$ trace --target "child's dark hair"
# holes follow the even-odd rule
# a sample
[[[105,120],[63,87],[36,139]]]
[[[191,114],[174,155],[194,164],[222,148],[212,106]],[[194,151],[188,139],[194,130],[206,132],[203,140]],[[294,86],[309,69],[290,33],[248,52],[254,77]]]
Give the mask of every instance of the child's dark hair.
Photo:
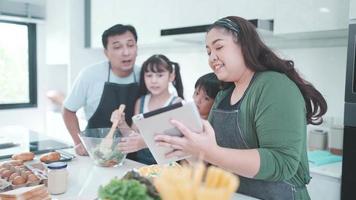
[[[213,73],[209,73],[202,76],[196,81],[195,85],[195,89],[203,89],[210,98],[215,99],[216,96],[219,91],[220,91],[221,87],[221,83],[218,79],[216,75]]]
[[[173,84],[176,89],[178,96],[184,99],[183,92],[183,86],[180,73],[180,67],[178,63],[170,61],[167,57],[161,54],[155,54],[147,59],[142,65],[140,76],[140,89],[139,94],[140,96],[148,94],[148,91],[145,83],[144,82],[144,73],[147,72],[155,72],[153,73],[162,72],[168,70],[170,74],[171,73],[172,73],[174,69],[175,77],[175,81],[174,79]]]
[[[116,24],[103,32],[102,37],[102,43],[104,48],[107,49],[108,37],[114,36],[117,35],[121,35],[127,32],[131,32],[133,35],[136,42],[137,42],[137,33],[134,27],[130,25]]]

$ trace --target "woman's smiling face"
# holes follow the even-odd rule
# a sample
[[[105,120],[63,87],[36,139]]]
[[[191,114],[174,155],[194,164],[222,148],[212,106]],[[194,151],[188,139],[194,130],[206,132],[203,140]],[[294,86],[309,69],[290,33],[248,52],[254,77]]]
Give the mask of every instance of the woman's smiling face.
[[[237,44],[232,33],[229,32],[222,28],[213,28],[207,33],[206,40],[206,47],[207,53],[209,57],[209,64],[212,69],[217,76],[219,80],[227,82],[237,82],[240,78],[243,73],[247,68],[245,64],[240,45]]]

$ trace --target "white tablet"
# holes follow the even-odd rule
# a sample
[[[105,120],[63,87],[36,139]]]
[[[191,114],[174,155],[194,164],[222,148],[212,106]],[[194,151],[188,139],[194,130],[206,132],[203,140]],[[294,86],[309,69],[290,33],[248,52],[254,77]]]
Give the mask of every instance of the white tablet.
[[[158,164],[164,164],[172,162],[183,159],[187,157],[165,158],[165,154],[173,150],[168,147],[163,147],[157,146],[154,140],[155,134],[160,133],[168,134],[169,135],[182,136],[182,133],[170,123],[170,119],[175,119],[181,122],[188,127],[191,131],[201,132],[202,126],[201,119],[197,108],[194,102],[188,102],[183,101],[160,109],[145,113],[136,115],[131,118],[139,130],[145,142],[153,155],[155,159]]]

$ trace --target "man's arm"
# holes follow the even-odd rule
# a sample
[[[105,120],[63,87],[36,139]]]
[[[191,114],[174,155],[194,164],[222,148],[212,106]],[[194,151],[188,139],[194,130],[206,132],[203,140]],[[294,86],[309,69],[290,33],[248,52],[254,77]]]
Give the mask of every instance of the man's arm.
[[[87,153],[84,147],[83,147],[79,138],[80,129],[78,119],[75,112],[69,110],[64,107],[62,113],[62,114],[66,127],[70,134],[74,142],[75,146],[76,153],[80,155],[87,155]]]

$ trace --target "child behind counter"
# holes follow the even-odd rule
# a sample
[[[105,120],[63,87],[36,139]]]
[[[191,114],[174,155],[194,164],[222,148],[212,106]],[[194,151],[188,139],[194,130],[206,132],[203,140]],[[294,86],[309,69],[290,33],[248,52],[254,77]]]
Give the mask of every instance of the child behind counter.
[[[178,63],[170,61],[166,56],[160,54],[156,54],[147,59],[142,66],[140,77],[140,83],[139,96],[140,96],[136,102],[134,114],[144,113],[158,109],[179,102],[183,99],[183,86],[180,73],[180,67]],[[140,134],[135,132],[126,137],[122,138],[118,146],[121,151],[128,153],[136,152],[136,161],[146,164],[155,164],[156,162]],[[172,83],[176,90],[177,94],[169,92],[169,86]],[[116,117],[114,111],[112,119]]]

